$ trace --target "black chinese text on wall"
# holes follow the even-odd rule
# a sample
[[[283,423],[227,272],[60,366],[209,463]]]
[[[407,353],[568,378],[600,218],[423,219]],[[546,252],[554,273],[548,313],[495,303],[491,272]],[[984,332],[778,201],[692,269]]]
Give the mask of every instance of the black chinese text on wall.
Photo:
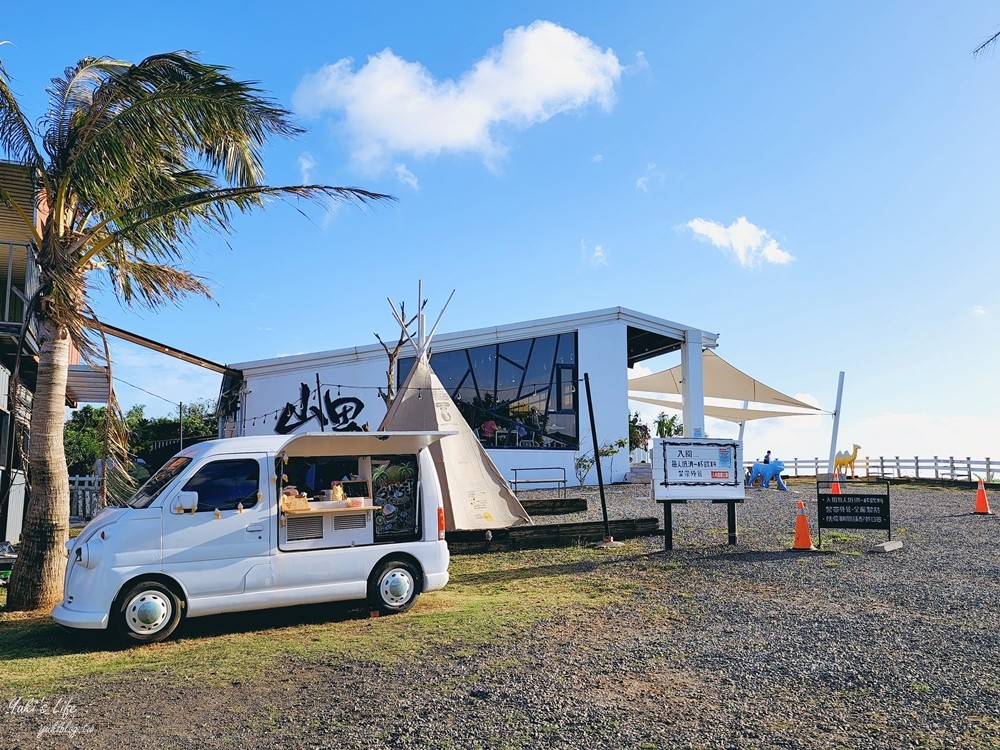
[[[333,431],[343,431],[347,432],[362,431],[356,420],[365,407],[363,401],[356,397],[343,397],[338,395],[335,399],[329,388],[322,392],[317,388],[315,403],[310,405],[311,390],[306,383],[301,383],[298,402],[287,402],[278,417],[274,432],[280,434],[288,434],[312,420],[316,420],[321,431],[328,427]]]

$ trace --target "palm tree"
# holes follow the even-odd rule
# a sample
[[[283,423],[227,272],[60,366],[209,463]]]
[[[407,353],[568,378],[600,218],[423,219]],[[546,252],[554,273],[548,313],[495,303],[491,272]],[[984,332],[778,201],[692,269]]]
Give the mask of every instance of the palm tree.
[[[69,512],[67,467],[63,447],[63,427],[70,342],[84,353],[99,358],[99,348],[85,325],[93,316],[87,301],[92,278],[103,273],[123,303],[154,308],[193,294],[210,295],[202,280],[179,265],[195,228],[229,232],[233,214],[262,207],[266,197],[287,197],[354,202],[362,205],[392,197],[359,189],[315,185],[278,187],[265,186],[261,150],[270,136],[293,136],[302,131],[290,121],[290,113],[265,96],[253,83],[233,80],[224,67],[204,64],[184,51],[151,56],[136,64],[105,58],[85,58],[52,82],[48,110],[34,129],[11,91],[7,73],[0,59],[0,155],[25,167],[35,178],[40,203],[37,218],[20,214],[33,239],[33,252],[40,271],[40,293],[31,308],[39,341],[37,382],[31,417],[29,454],[31,492],[18,559],[9,582],[8,608],[22,610],[46,607],[61,599]],[[0,184],[0,200],[17,210],[17,205]]]

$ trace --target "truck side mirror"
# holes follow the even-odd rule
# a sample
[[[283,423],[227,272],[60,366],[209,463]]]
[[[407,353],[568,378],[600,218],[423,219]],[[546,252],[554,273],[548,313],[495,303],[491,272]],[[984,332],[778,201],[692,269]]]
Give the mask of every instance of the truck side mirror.
[[[174,512],[179,514],[187,511],[194,513],[198,505],[198,493],[194,491],[182,491],[177,494],[176,501],[173,508]]]

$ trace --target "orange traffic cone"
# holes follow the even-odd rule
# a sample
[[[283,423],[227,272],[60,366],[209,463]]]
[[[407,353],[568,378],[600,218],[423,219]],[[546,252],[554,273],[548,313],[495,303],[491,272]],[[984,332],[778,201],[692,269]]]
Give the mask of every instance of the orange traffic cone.
[[[832,495],[841,495],[841,489],[839,483],[839,481],[835,478],[831,486],[831,490],[830,491]]]
[[[795,535],[792,550],[813,550],[817,549],[812,544],[808,521],[806,516],[804,503],[800,500],[797,505],[797,510],[795,531]]]
[[[974,514],[992,514],[989,505],[983,481],[984,480],[980,479],[978,485]]]

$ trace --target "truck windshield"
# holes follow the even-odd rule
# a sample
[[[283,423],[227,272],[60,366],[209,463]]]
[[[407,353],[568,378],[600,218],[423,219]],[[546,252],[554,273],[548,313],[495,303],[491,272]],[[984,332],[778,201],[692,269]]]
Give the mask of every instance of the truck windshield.
[[[134,508],[146,508],[193,459],[186,457],[178,456],[171,459],[154,474],[131,498],[129,505]]]

